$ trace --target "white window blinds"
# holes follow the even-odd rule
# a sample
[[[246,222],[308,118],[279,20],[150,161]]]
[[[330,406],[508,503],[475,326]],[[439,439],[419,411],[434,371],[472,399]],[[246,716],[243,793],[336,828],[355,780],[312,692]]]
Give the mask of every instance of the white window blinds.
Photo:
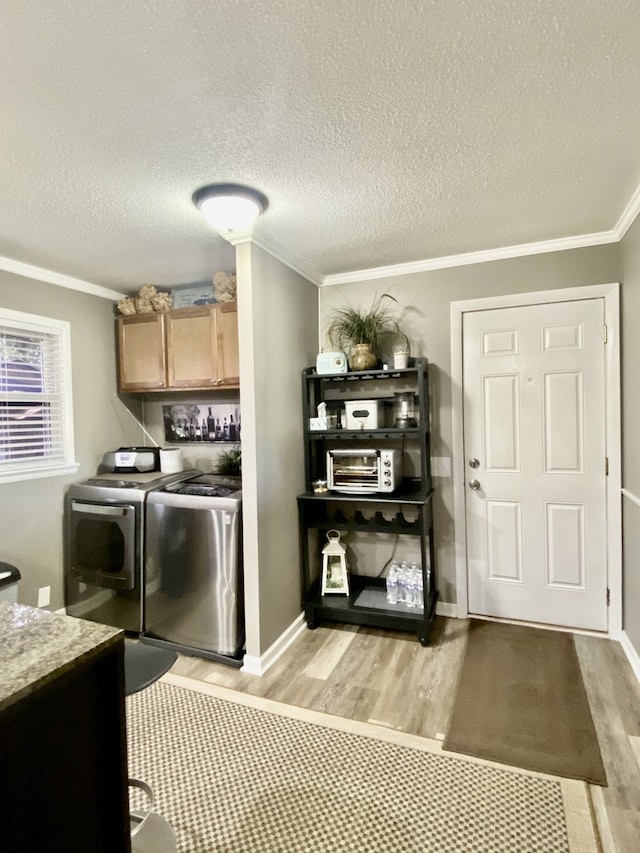
[[[63,472],[73,461],[73,432],[71,420],[71,387],[69,341],[69,324],[62,322],[0,309],[0,481],[12,480]]]

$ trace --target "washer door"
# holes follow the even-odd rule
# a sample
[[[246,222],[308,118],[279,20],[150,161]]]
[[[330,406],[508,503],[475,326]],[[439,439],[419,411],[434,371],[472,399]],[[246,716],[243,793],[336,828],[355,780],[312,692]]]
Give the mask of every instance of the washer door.
[[[133,590],[135,582],[135,519],[136,507],[132,504],[100,504],[74,500],[69,501],[67,522],[69,533],[70,555],[69,569],[75,578],[89,584],[117,590]]]

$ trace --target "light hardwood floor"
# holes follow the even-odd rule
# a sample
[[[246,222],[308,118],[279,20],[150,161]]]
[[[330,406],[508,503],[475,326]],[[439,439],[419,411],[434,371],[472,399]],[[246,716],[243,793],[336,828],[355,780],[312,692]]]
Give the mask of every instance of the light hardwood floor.
[[[441,738],[445,733],[467,635],[469,621],[436,617],[429,647],[422,647],[414,635],[346,625],[321,626],[312,631],[306,628],[277,662],[261,677],[247,675],[233,668],[194,657],[180,657],[172,669],[174,673],[248,693],[342,717],[371,722],[426,737]],[[640,853],[640,687],[619,643],[604,639],[577,635],[575,641],[608,779],[608,787],[590,786],[605,853]]]

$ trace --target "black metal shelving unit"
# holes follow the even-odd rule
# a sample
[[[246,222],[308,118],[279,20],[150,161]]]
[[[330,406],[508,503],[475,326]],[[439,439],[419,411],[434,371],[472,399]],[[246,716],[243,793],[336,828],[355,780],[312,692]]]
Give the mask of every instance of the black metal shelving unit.
[[[306,492],[298,496],[298,508],[301,561],[303,606],[307,624],[311,629],[324,620],[415,632],[421,643],[426,646],[437,600],[435,554],[433,535],[433,495],[430,464],[428,365],[426,359],[414,359],[406,369],[356,371],[344,374],[317,374],[314,367],[305,369],[302,375]],[[423,608],[408,608],[405,604],[390,605],[386,602],[384,577],[349,573],[350,595],[321,595],[320,560],[322,533],[332,529],[347,532],[381,533],[419,536],[423,577]],[[413,449],[418,458],[418,476],[404,478],[399,488],[390,494],[344,494],[332,491],[322,494],[312,492],[312,482],[326,478],[326,450],[350,445],[357,447],[399,446],[402,450]],[[394,393],[411,390],[416,396],[418,426],[400,429],[386,427],[363,431],[340,429],[312,431],[309,427],[310,418],[315,417],[319,403],[326,402],[329,413],[341,408],[345,400],[376,398],[391,404]]]

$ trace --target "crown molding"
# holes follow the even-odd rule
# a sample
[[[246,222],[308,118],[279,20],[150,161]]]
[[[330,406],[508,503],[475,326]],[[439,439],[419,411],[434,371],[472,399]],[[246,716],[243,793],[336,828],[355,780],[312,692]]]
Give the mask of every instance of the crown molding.
[[[219,232],[219,236],[234,246],[247,242],[251,242],[252,240],[253,227],[236,231],[223,231]]]
[[[270,239],[266,240],[261,237],[254,238],[254,243],[269,253],[278,260],[309,281],[319,287],[323,284],[323,276],[306,269],[300,260]]]
[[[221,232],[220,235],[222,237],[233,245],[238,245],[246,242],[250,242],[259,247],[300,275],[319,287],[323,284],[323,279],[321,275],[315,274],[304,268],[303,264],[295,257],[274,241],[270,239],[268,240],[260,236],[256,236],[251,229],[245,231],[231,232]]]
[[[618,240],[622,240],[626,233],[637,217],[640,212],[640,186],[638,186],[621,215],[616,225],[613,230],[617,235]]]
[[[9,258],[0,256],[0,270],[21,276],[78,291],[113,301],[123,298],[126,294],[106,288],[96,284],[55,272],[44,268],[38,267]]]
[[[512,246],[429,259],[326,276],[321,283],[323,287],[334,285],[443,269],[525,256],[593,246],[620,241],[616,230],[609,231]]]

